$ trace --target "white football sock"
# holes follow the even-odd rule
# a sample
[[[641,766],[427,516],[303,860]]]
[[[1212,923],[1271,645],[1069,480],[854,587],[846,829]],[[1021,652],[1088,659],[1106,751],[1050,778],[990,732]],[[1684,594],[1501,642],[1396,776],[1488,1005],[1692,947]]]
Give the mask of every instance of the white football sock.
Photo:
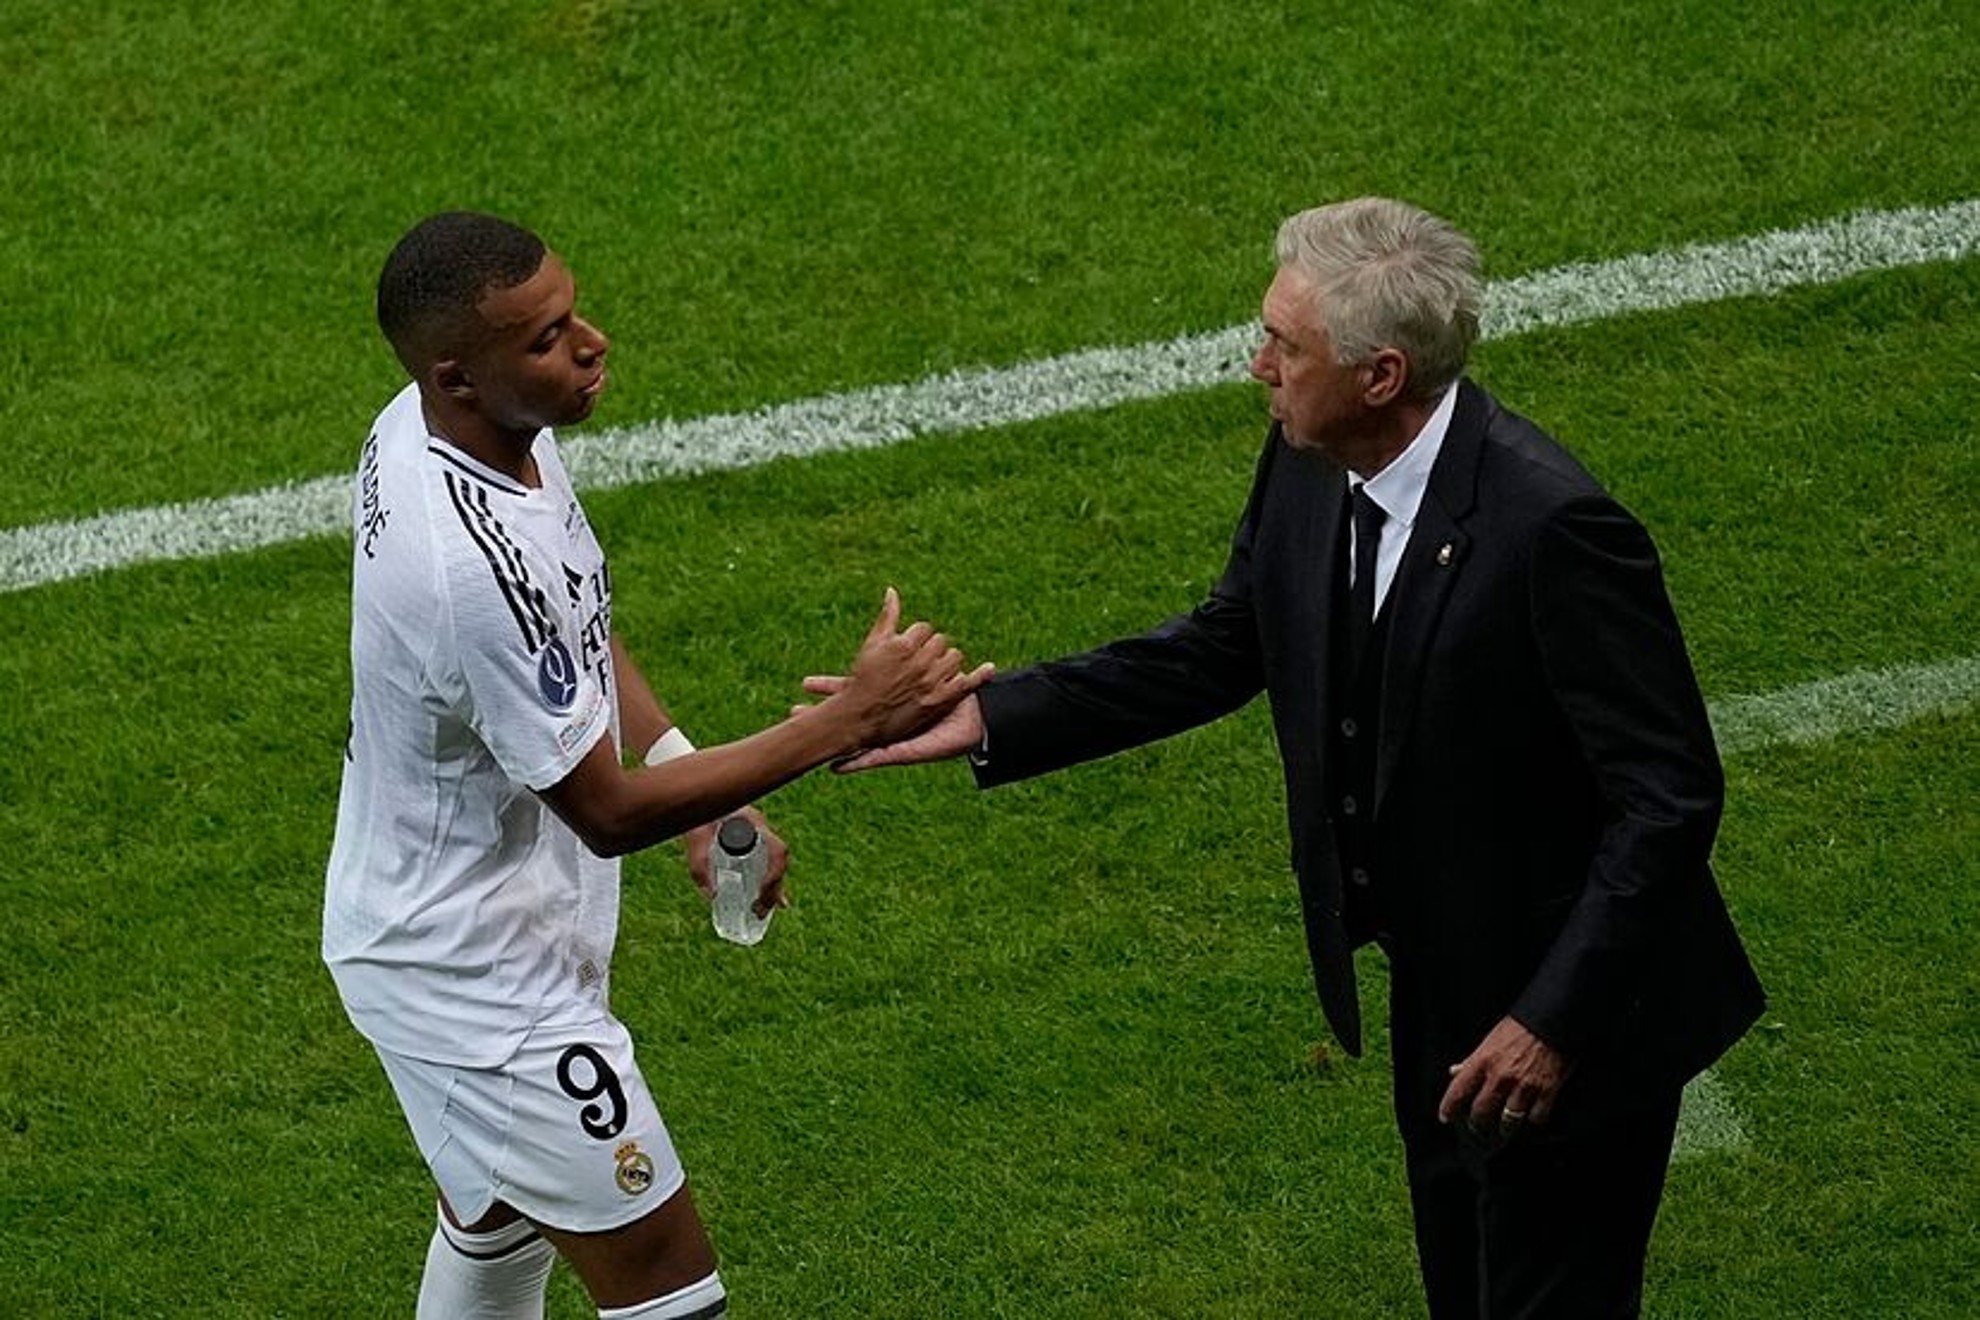
[[[726,1295],[718,1273],[712,1272],[702,1280],[659,1298],[622,1308],[600,1308],[600,1320],[714,1320],[727,1314]]]
[[[471,1233],[448,1222],[443,1214],[430,1243],[415,1320],[543,1320],[546,1284],[557,1254],[525,1219],[486,1233]]]

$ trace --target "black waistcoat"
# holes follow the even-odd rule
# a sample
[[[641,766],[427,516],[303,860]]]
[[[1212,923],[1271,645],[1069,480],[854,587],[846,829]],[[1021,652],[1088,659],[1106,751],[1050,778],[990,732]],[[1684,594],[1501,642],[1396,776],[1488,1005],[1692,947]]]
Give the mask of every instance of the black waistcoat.
[[[1343,919],[1352,942],[1358,945],[1376,938],[1387,931],[1382,906],[1382,881],[1375,857],[1373,815],[1383,659],[1392,611],[1385,600],[1365,638],[1359,664],[1348,653],[1346,620],[1338,618],[1332,631],[1336,644],[1330,667],[1334,689],[1329,703],[1333,724],[1327,731],[1328,773],[1323,777],[1330,798],[1325,805],[1337,841],[1343,885]],[[1348,609],[1347,555],[1339,556],[1342,569],[1334,596],[1339,611]]]

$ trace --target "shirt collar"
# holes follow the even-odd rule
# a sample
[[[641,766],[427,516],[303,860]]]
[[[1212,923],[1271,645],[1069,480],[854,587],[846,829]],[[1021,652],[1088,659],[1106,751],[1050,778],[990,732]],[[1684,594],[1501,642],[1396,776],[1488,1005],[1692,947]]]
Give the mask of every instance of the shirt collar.
[[[1429,478],[1454,413],[1458,385],[1454,382],[1445,392],[1421,429],[1399,456],[1364,484],[1350,477],[1350,485],[1363,484],[1370,499],[1382,509],[1388,521],[1405,529],[1412,527],[1427,488]]]

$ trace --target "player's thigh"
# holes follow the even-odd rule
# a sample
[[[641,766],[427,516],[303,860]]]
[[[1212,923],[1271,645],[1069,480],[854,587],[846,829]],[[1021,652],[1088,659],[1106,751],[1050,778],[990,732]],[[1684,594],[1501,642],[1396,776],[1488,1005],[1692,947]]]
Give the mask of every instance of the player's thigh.
[[[629,1034],[618,1021],[608,1018],[575,1027],[544,1028],[534,1033],[515,1062],[515,1109],[500,1167],[501,1198],[528,1217],[571,1264],[600,1306],[620,1306],[647,1300],[696,1282],[715,1270],[715,1256],[685,1183],[685,1174],[635,1058]]]
[[[636,1221],[613,1230],[591,1234],[565,1232],[540,1223],[531,1225],[569,1262],[597,1304],[604,1307],[629,1306],[679,1291],[714,1274],[717,1261],[688,1189],[684,1183],[669,1199]],[[463,1225],[442,1191],[441,1210],[455,1227],[472,1234],[490,1234],[526,1218],[511,1205],[497,1200],[475,1224]]]
[[[461,1215],[454,1209],[443,1188],[438,1191],[441,1212],[452,1226],[472,1234],[487,1234],[508,1226],[523,1218],[522,1214],[507,1203],[498,1201],[492,1203],[486,1212],[472,1223],[464,1223]]]
[[[606,1017],[581,1024],[536,1028],[508,1067],[514,1083],[501,1148],[493,1157],[498,1196],[537,1223],[574,1234],[602,1234],[630,1226],[662,1207],[681,1187],[686,1175],[638,1065],[629,1034],[616,1019]]]
[[[685,1185],[685,1175],[622,1024],[608,1016],[537,1028],[507,1063],[495,1069],[469,1069],[412,1060],[380,1052],[453,1223],[474,1230],[493,1230],[521,1215],[537,1226],[570,1261],[602,1305],[629,1304],[696,1282],[714,1269],[714,1256]]]
[[[541,1223],[536,1226],[579,1275],[593,1299],[601,1307],[628,1306],[672,1293],[706,1278],[716,1270],[716,1256],[685,1183],[669,1199],[641,1219],[617,1229],[596,1233],[569,1233]]]

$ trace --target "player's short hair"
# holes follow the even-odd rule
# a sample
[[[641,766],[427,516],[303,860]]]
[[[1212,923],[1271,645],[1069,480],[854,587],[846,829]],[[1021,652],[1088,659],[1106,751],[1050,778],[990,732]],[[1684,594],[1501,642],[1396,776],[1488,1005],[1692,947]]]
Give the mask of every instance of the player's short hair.
[[[1276,258],[1280,267],[1292,266],[1313,281],[1317,313],[1342,365],[1364,362],[1381,347],[1401,348],[1411,362],[1412,394],[1420,398],[1439,393],[1460,375],[1479,331],[1483,292],[1480,256],[1473,241],[1449,222],[1409,204],[1385,198],[1366,197],[1306,210],[1285,220],[1277,233]]]
[[[419,222],[401,238],[385,261],[378,280],[376,311],[381,330],[408,371],[416,376],[431,362],[461,348],[463,339],[479,326],[476,307],[488,292],[518,286],[536,275],[546,253],[545,243],[533,232],[496,216],[456,210],[437,214]]]

